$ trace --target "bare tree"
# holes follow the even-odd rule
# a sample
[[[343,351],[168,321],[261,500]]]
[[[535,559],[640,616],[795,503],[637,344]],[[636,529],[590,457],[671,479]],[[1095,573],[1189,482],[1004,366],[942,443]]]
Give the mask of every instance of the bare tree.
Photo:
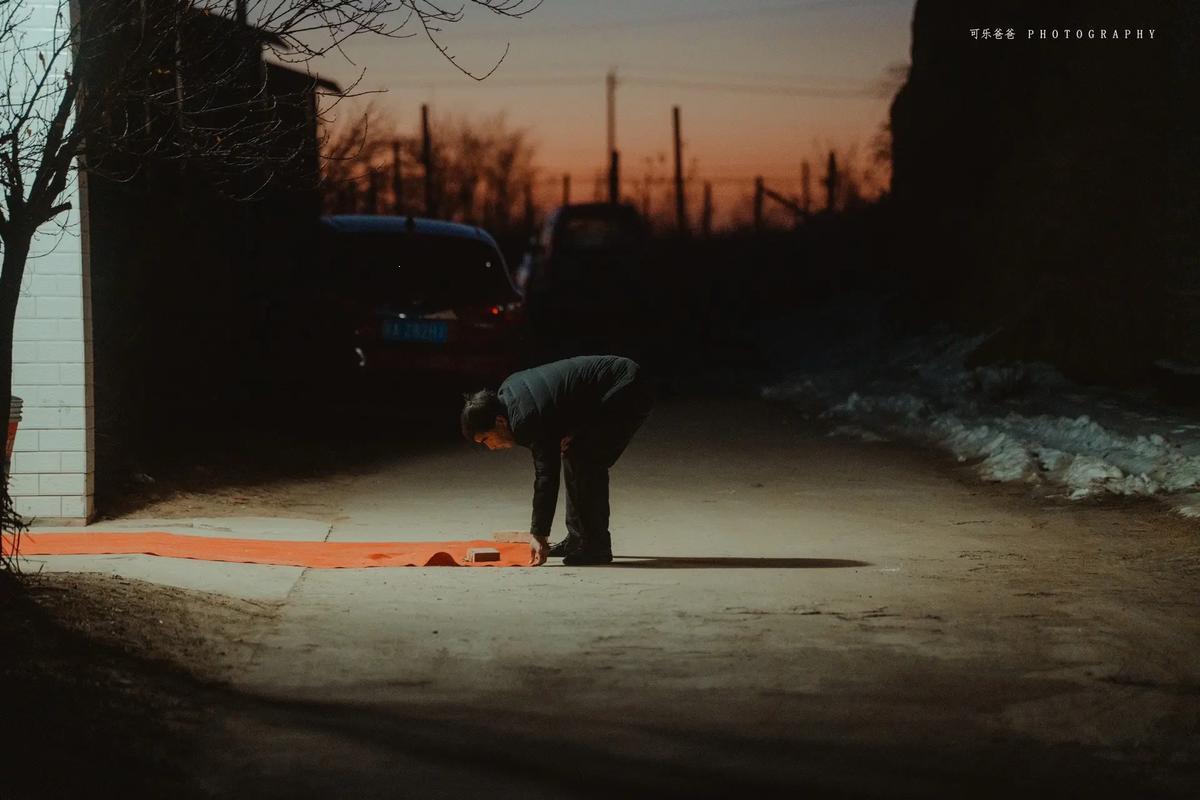
[[[0,0],[0,246],[3,250],[0,301],[0,418],[5,419],[10,406],[13,329],[21,283],[35,234],[55,222],[71,207],[63,198],[78,170],[125,181],[153,161],[174,160],[193,165],[231,196],[250,200],[274,180],[304,180],[317,166],[302,164],[295,111],[319,115],[353,90],[319,89],[326,102],[315,102],[311,88],[287,94],[271,91],[265,57],[304,70],[317,57],[341,52],[347,41],[363,34],[401,39],[421,35],[465,74],[439,35],[462,18],[468,5],[509,17],[522,17],[537,7],[541,0],[465,0],[457,7],[444,7],[434,0],[60,0],[51,23],[42,18],[47,6],[34,0]],[[4,508],[10,509],[7,470],[2,477]]]
[[[434,192],[440,217],[482,226],[503,235],[525,225],[524,188],[536,181],[536,149],[526,130],[512,128],[502,115],[476,120],[461,115],[436,118],[431,125]],[[381,213],[400,208],[417,209],[422,206],[419,181],[411,180],[400,185],[407,196],[396,198],[393,188],[385,188],[374,207],[363,202],[372,175],[391,175],[398,157],[400,172],[414,177],[421,174],[420,142],[414,137],[399,134],[400,126],[371,105],[360,116],[335,128],[327,138],[323,169],[324,208],[333,213]]]
[[[402,208],[413,208],[406,204],[416,197],[397,196],[397,184],[392,181],[382,197],[377,196],[376,208],[365,204],[365,190],[374,174],[392,175],[398,169],[401,175],[411,175],[420,169],[419,144],[414,137],[402,133],[395,121],[386,116],[372,103],[349,123],[332,125],[322,141],[321,183],[323,207],[331,213],[379,213],[385,210],[397,211]],[[401,182],[398,189],[405,195],[405,184]],[[416,193],[416,185],[409,187]]]
[[[518,218],[523,224],[525,215],[523,209],[526,204],[523,194],[526,186],[533,182],[536,170],[533,163],[534,149],[525,131],[508,129],[502,116],[485,123],[490,131],[490,147],[491,157],[487,162],[485,176],[489,193],[484,213],[485,224],[493,226],[500,230],[508,230]]]

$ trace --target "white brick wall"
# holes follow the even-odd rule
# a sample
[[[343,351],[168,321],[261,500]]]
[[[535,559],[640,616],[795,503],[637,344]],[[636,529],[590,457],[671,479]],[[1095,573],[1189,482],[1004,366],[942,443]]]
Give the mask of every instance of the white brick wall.
[[[83,522],[92,515],[94,506],[94,397],[92,389],[91,303],[87,248],[86,186],[71,186],[62,200],[72,204],[72,210],[42,228],[35,239],[23,280],[14,333],[13,393],[24,400],[24,417],[15,440],[10,489],[18,512],[26,517]],[[31,3],[35,12],[22,29],[31,41],[47,38],[53,32],[57,2]]]
[[[15,443],[10,488],[18,511],[27,517],[85,519],[93,513],[94,479],[94,420],[91,378],[90,301],[84,257],[76,239],[59,240],[55,249],[28,263],[14,333],[13,393],[24,399],[24,414]],[[44,280],[43,268],[48,266],[56,272],[53,280]],[[61,274],[69,265],[76,273],[69,278]],[[81,194],[77,190],[69,200],[77,206]]]

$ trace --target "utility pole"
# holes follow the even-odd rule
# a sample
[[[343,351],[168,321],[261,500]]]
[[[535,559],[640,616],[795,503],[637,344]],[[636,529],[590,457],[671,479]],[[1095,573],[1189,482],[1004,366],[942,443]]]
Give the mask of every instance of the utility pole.
[[[429,117],[429,109],[427,104],[422,104],[421,109],[422,143],[422,162],[424,170],[424,214],[429,217],[434,217],[434,192],[431,135]]]
[[[836,202],[836,192],[839,181],[839,176],[837,162],[835,152],[831,150],[828,157],[827,166],[827,173],[824,181],[826,193],[826,204],[825,209],[826,213],[832,213]]]
[[[610,69],[606,77],[607,121],[607,141],[609,168],[609,202],[615,204],[619,202],[620,196],[619,173],[619,157],[616,147],[616,96],[617,78],[615,69]]]
[[[704,182],[703,209],[701,219],[701,230],[703,238],[710,238],[712,229],[713,203],[712,182]]]
[[[569,173],[564,173],[562,177],[562,205],[569,205],[570,201],[571,177]]]
[[[762,234],[764,222],[763,218],[764,184],[764,179],[760,176],[755,178],[755,189],[753,205],[754,228],[755,234]]]
[[[676,200],[676,225],[678,234],[683,235],[687,233],[686,200],[684,190],[684,181],[682,168],[681,118],[679,106],[674,106],[672,110],[674,150],[674,180]]]
[[[401,155],[401,143],[399,139],[394,139],[391,144],[392,156],[392,172],[393,214],[402,216],[404,212],[403,189],[403,179]]]
[[[609,202],[613,204],[619,203],[620,199],[620,182],[619,178],[620,166],[619,152],[615,150],[611,152],[611,159],[609,167]]]

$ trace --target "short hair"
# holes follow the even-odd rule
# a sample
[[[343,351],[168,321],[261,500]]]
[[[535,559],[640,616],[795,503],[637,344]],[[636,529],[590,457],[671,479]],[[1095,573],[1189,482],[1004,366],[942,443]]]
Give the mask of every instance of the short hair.
[[[464,438],[473,443],[476,435],[494,430],[496,417],[505,415],[506,411],[496,392],[488,389],[483,389],[476,392],[464,394],[464,405],[460,417],[461,430]]]

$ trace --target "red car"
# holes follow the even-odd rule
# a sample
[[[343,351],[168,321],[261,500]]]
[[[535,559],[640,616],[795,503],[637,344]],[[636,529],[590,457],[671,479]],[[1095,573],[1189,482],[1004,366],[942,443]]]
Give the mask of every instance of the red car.
[[[421,218],[382,216],[330,216],[322,219],[323,258],[340,311],[339,318],[349,333],[346,344],[358,368],[367,373],[422,372],[482,379],[504,377],[521,363],[525,338],[525,309],[493,237],[478,227]]]

